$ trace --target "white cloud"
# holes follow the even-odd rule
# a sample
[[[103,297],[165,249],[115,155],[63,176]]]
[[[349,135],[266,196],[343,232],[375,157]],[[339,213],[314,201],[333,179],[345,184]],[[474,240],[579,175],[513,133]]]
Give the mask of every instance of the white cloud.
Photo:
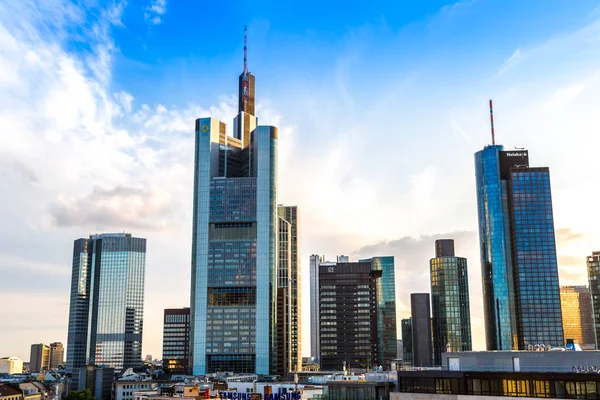
[[[157,25],[162,23],[162,16],[166,13],[167,9],[167,0],[151,0],[148,6],[145,8],[144,17],[147,22],[152,25]]]
[[[504,72],[519,62],[521,56],[521,52],[520,49],[517,49],[502,65],[499,70],[499,74]]]

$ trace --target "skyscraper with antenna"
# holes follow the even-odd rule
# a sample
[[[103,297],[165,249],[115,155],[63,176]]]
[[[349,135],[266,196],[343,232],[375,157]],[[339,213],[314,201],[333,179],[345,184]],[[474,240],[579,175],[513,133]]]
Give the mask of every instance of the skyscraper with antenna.
[[[498,350],[527,349],[529,345],[542,344],[556,346],[564,346],[553,215],[549,171],[548,167],[538,168],[529,167],[529,152],[523,149],[505,151],[503,146],[496,144],[494,126],[492,100],[489,101],[492,143],[475,154],[475,162],[480,248],[487,350]]]
[[[223,371],[238,373],[270,374],[274,367],[276,315],[277,205],[277,153],[278,131],[275,126],[257,126],[254,103],[254,77],[247,69],[247,37],[245,29],[244,42],[244,69],[239,78],[239,109],[234,121],[233,137],[227,136],[225,124],[210,117],[197,119],[195,125],[195,155],[191,292],[190,310],[191,314],[190,369],[194,376]]]

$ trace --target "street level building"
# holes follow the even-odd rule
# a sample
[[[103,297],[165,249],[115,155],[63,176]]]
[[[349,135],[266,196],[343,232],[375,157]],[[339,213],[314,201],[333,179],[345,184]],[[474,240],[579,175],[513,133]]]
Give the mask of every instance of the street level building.
[[[185,308],[169,309],[164,309],[163,330],[163,350],[162,354],[163,370],[166,374],[187,374],[189,365],[189,350],[190,328],[190,309],[186,306]]]
[[[199,375],[224,371],[243,373],[270,374],[276,367],[271,355],[276,354],[277,246],[277,153],[278,129],[273,126],[258,126],[255,114],[255,77],[245,67],[239,79],[239,108],[233,124],[233,138],[227,134],[225,123],[211,117],[197,119],[195,123],[195,152],[191,292],[191,338],[190,347],[192,374]]]
[[[391,393],[390,398],[397,400],[416,400],[420,399],[443,400],[451,398],[461,400],[488,398],[492,400],[501,397],[515,397],[531,399],[547,398],[568,399],[600,399],[600,376],[597,363],[600,353],[596,351],[549,351],[547,346],[543,351],[462,352],[444,353],[442,357],[442,369],[398,371],[398,392]]]
[[[595,350],[595,344],[592,305],[592,297],[589,290],[586,286],[561,286],[561,306],[563,318],[563,326],[565,341],[571,339],[584,350]]]
[[[352,370],[367,370],[375,366],[380,365],[378,343],[377,304],[377,280],[381,279],[382,271],[378,268],[373,268],[371,262],[338,262],[336,263],[321,263],[319,267],[320,325],[320,352],[321,370],[331,371]]]
[[[48,345],[40,343],[41,344],[32,344],[31,347],[30,358],[29,371],[36,373],[49,370],[50,354],[50,348]]]
[[[84,370],[90,365],[105,366],[119,371],[126,368],[139,366],[142,362],[142,340],[146,239],[134,237],[127,233],[93,235],[86,239],[78,239],[74,243],[66,368],[66,373],[72,373],[75,369]]]
[[[541,344],[563,346],[564,342],[552,204],[549,169],[529,167],[528,151],[522,149],[505,151],[502,145],[491,144],[475,154],[475,163],[480,245],[486,338],[487,350],[527,349],[529,345]]]
[[[467,263],[466,258],[456,257],[454,249],[454,241],[450,239],[442,239],[435,242],[435,258],[430,259],[430,272],[431,290],[433,338],[434,365],[441,365],[442,353],[446,352],[467,351],[472,351],[470,313]]]

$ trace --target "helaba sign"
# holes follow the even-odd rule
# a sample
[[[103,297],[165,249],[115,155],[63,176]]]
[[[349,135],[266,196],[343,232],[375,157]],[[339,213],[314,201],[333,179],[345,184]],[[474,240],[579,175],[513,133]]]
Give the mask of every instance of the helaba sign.
[[[274,394],[266,394],[262,396],[262,400],[301,400],[301,393],[288,393],[282,394],[276,393]],[[222,399],[247,400],[251,400],[257,396],[258,394],[248,393],[219,392],[219,398]]]
[[[526,155],[526,153],[522,152],[506,152],[507,157],[525,157]]]

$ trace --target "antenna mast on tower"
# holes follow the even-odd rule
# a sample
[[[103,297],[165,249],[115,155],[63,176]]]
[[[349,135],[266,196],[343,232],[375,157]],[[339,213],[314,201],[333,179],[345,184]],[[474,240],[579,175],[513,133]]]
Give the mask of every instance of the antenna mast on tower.
[[[247,103],[249,99],[249,84],[248,80],[247,57],[247,28],[245,24],[244,29],[244,63],[243,68],[242,91],[242,96],[243,102]]]
[[[245,74],[248,72],[247,67],[247,28],[245,24],[244,29],[244,68],[243,70]]]
[[[491,129],[492,141],[492,145],[495,145],[495,137],[494,126],[493,113],[493,109],[492,100],[491,99],[489,100],[490,114]]]

